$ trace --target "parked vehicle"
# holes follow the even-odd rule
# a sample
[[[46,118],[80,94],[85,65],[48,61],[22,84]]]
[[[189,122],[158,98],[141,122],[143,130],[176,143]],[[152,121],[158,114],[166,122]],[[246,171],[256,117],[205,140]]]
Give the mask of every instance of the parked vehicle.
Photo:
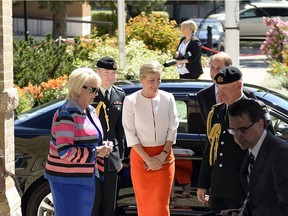
[[[255,3],[245,4],[243,8],[239,12],[239,16],[240,20],[239,24],[240,30],[240,39],[263,39],[267,31],[269,31],[269,27],[266,27],[263,23],[263,17],[280,17],[284,21],[288,21],[288,6],[287,2],[278,2],[270,3],[259,2]],[[220,12],[222,13],[213,14],[208,17],[210,18],[214,18],[225,22],[225,11]]]
[[[208,27],[209,25],[212,29],[211,33],[212,33],[212,48],[215,50],[220,51],[224,51],[225,47],[225,35],[223,23],[222,21],[215,19],[206,19],[196,18],[192,20],[197,24],[198,28],[198,30],[195,34],[200,40],[203,46],[209,48],[208,43]],[[204,52],[207,50],[203,49]]]
[[[48,182],[43,176],[45,161],[47,156],[49,145],[50,129],[52,121],[52,117],[57,109],[63,104],[64,99],[53,101],[35,108],[25,113],[16,116],[15,121],[15,161],[16,175],[24,194],[22,198],[22,208],[23,216],[34,216],[53,215],[53,202]],[[177,183],[175,185],[175,192],[177,199],[171,203],[171,215],[200,215],[206,212],[207,208],[196,200],[195,193],[202,156],[206,142],[205,125],[203,124],[196,99],[197,92],[202,89],[212,84],[211,81],[201,80],[163,80],[159,88],[172,93],[175,97],[180,122],[178,130],[177,141],[173,148],[176,158],[176,170],[177,168],[177,163],[182,160],[193,165],[193,171],[189,174],[191,177],[191,187],[190,189],[191,197],[183,197],[181,189]],[[268,89],[253,85],[244,85],[254,92],[258,99],[266,103],[269,109],[273,126],[276,132],[276,135],[288,141],[288,98]],[[119,184],[120,188],[117,203],[119,215],[135,215],[137,209],[133,189],[131,182],[129,168],[129,150],[125,161],[126,167],[121,171]],[[142,85],[137,81],[126,83],[124,82],[118,83],[128,95],[140,89]]]

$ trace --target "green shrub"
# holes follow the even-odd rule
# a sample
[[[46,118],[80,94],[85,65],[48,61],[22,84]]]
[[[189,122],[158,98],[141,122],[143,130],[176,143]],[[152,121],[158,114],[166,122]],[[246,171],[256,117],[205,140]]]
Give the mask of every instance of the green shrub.
[[[43,40],[38,46],[36,40],[30,37],[28,41],[20,40],[14,41],[13,44],[14,66],[13,64],[14,78],[14,83],[21,87],[27,86],[30,83],[34,85],[38,85],[42,82],[46,82],[50,79],[56,78],[63,75],[63,74],[67,74],[71,71],[72,67],[73,60],[67,51],[67,43],[61,43],[60,45],[53,40],[50,34],[47,35],[45,40]]]
[[[30,94],[26,94],[23,90],[16,86],[17,88],[19,103],[18,107],[15,110],[15,114],[19,114],[29,110],[32,108],[33,108],[34,100],[33,96]]]
[[[92,29],[96,28],[97,34],[99,36],[107,34],[113,34],[117,28],[118,24],[117,18],[117,14],[113,13],[112,11],[102,10],[98,10],[96,11],[92,11],[91,16],[92,21],[94,22],[99,21],[99,22],[104,21],[112,22],[112,25],[106,24],[93,24],[91,25]]]
[[[179,42],[179,38],[181,35],[181,31],[177,28],[177,24],[175,21],[171,21],[167,18],[163,18],[158,14],[151,14],[147,16],[140,15],[134,18],[129,19],[128,23],[126,25],[126,41],[128,42],[134,39],[143,41],[148,48],[152,50],[159,50],[165,52],[169,51],[167,50],[175,51]]]
[[[133,80],[138,79],[138,76],[140,68],[145,61],[152,60],[158,60],[162,65],[165,61],[170,59],[172,55],[170,52],[164,53],[158,50],[153,51],[146,48],[145,44],[141,41],[136,40],[132,40],[125,46],[126,60],[126,65],[125,70],[119,70],[118,79],[122,79]],[[74,66],[77,67],[87,66],[90,67],[95,68],[97,60],[104,56],[108,56],[112,57],[117,61],[119,67],[119,55],[118,48],[106,44],[102,46],[97,47],[95,51],[90,53],[89,58],[85,60],[81,60],[79,59],[74,62]],[[164,68],[163,79],[167,79],[178,78],[179,75],[176,71],[175,67]]]

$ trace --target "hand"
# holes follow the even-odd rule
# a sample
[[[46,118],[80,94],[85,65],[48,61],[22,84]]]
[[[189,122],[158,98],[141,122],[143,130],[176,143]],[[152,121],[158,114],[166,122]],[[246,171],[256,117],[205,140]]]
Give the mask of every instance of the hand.
[[[97,151],[97,156],[100,157],[105,158],[103,157],[108,157],[113,150],[113,147],[104,145],[96,147]]]
[[[168,154],[167,153],[162,151],[161,153],[153,157],[154,158],[155,158],[159,161],[162,166],[165,164]]]
[[[197,197],[199,201],[203,203],[207,203],[209,200],[209,195],[206,194],[207,190],[208,189],[201,188],[197,188],[197,192],[195,193],[197,193]]]
[[[147,170],[158,170],[162,168],[162,164],[161,163],[158,159],[154,157],[150,157],[149,159],[144,162],[144,165]]]

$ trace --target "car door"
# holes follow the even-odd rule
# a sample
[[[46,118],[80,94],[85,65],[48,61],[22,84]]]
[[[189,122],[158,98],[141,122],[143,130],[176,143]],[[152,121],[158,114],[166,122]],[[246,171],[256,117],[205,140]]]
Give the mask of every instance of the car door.
[[[263,25],[263,16],[265,16],[265,13],[260,9],[255,8],[251,8],[241,12],[240,13],[239,18],[240,16],[240,37],[259,36],[264,37],[266,32],[270,29],[269,28]]]
[[[174,96],[175,97],[179,120],[179,124],[176,143],[173,147],[173,151],[175,156],[175,174],[174,183],[171,194],[171,212],[177,213],[180,208],[187,208],[187,211],[198,209],[202,211],[208,210],[197,199],[196,192],[202,157],[206,143],[206,128],[204,123],[202,120],[199,107],[196,98],[196,93],[182,94],[175,93]]]

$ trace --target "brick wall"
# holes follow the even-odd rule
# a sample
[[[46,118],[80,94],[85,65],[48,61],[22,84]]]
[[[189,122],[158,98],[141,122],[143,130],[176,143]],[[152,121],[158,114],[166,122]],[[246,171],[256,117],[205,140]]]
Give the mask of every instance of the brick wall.
[[[0,152],[5,158],[5,162],[7,170],[15,174],[14,149],[14,110],[18,105],[18,101],[17,90],[13,86],[13,54],[12,21],[12,0],[7,0],[3,1],[0,1],[0,26],[3,28],[0,28]],[[0,195],[0,216],[16,216],[21,215],[21,199],[16,189],[13,179],[9,176],[5,178],[5,189]]]

